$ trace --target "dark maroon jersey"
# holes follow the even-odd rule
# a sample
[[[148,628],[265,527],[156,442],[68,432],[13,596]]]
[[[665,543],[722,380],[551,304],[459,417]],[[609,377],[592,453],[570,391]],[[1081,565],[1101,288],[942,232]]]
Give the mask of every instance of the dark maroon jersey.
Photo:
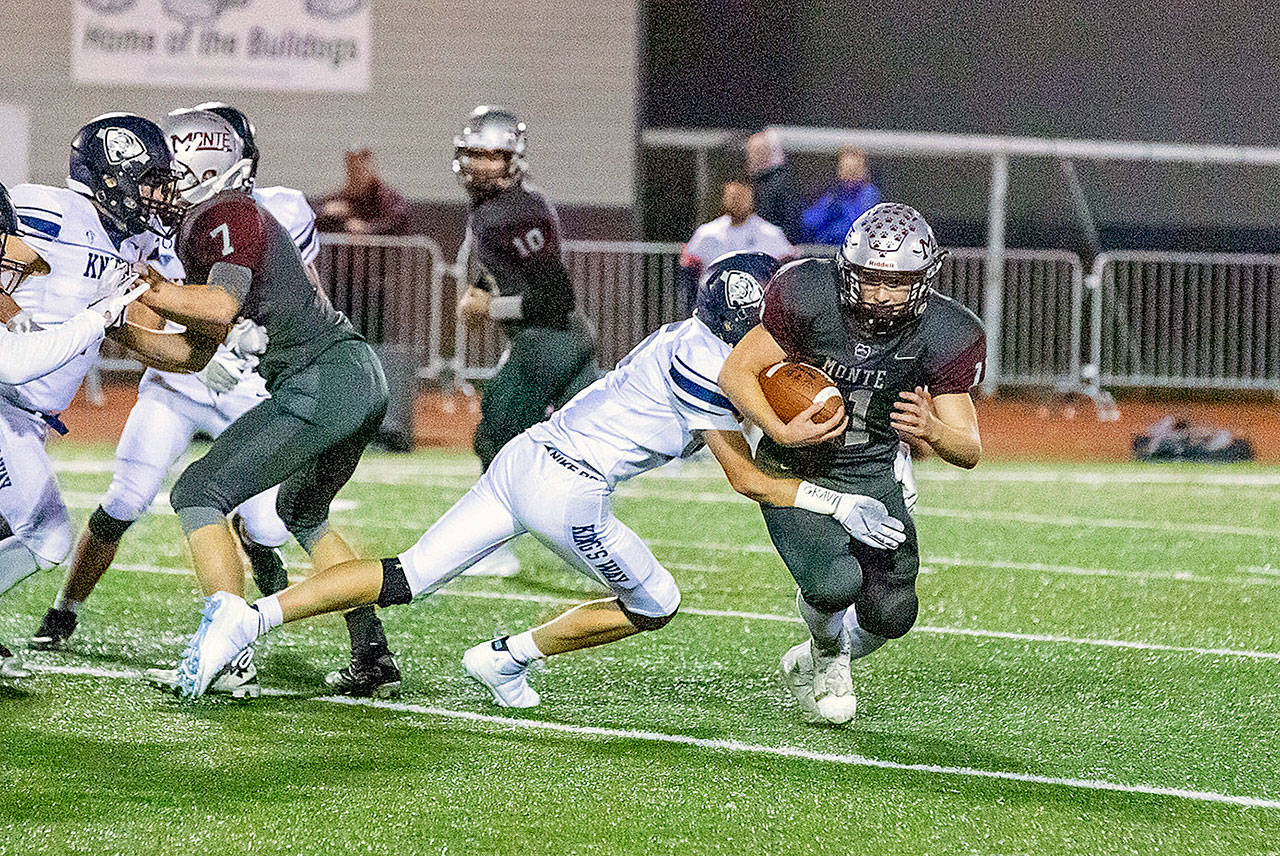
[[[251,319],[268,330],[269,346],[258,367],[269,387],[304,368],[335,343],[360,337],[349,322],[313,285],[290,234],[249,195],[239,191],[226,191],[195,207],[184,218],[176,249],[190,282],[206,283],[213,265],[226,262],[247,269],[252,274],[249,289],[242,297],[239,316]]]
[[[927,387],[933,396],[968,392],[982,381],[986,357],[986,336],[980,320],[965,307],[933,291],[929,294],[927,307],[917,324],[890,336],[867,336],[858,329],[839,299],[841,279],[833,259],[807,259],[784,266],[766,288],[762,324],[790,358],[822,368],[836,383],[842,394],[849,423],[844,441],[811,448],[784,448],[765,438],[760,449],[771,459],[804,477],[826,477],[837,480],[877,475],[892,467],[899,439],[890,422],[890,413],[901,392]]]

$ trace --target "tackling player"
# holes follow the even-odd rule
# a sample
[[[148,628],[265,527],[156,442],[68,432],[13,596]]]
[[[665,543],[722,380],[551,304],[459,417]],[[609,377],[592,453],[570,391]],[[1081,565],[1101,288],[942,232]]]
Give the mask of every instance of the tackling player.
[[[80,323],[84,308],[115,298],[130,279],[127,266],[150,256],[164,232],[158,215],[171,210],[176,180],[160,129],[148,120],[130,114],[107,114],[80,128],[71,146],[68,190],[28,184],[15,187],[11,196],[22,240],[5,239],[6,254],[14,253],[7,287],[29,326],[70,331]],[[67,433],[57,414],[70,403],[88,370],[96,362],[101,336],[96,336],[61,367],[34,379],[19,377],[0,382],[0,448],[5,459],[0,480],[0,512],[8,532],[0,542],[0,578],[5,589],[36,571],[60,564],[69,550],[72,535],[69,517],[43,444],[50,429]],[[136,324],[146,313],[138,306],[129,307],[129,323],[109,335],[135,351],[146,363],[176,367],[204,365],[216,344],[193,334],[165,335]]]
[[[198,578],[205,592],[243,591],[244,572],[226,516],[245,501],[279,484],[277,510],[290,532],[310,556],[316,571],[356,558],[350,547],[329,524],[329,507],[335,495],[350,478],[366,446],[377,434],[387,406],[387,386],[378,358],[342,313],[335,310],[309,275],[290,234],[251,196],[239,190],[225,190],[178,214],[176,252],[190,282],[184,286],[168,280],[151,268],[143,276],[153,287],[139,301],[171,322],[221,338],[239,317],[264,327],[269,341],[258,365],[271,396],[233,422],[216,440],[208,453],[183,471],[169,495],[186,534]],[[398,692],[400,679],[379,620],[370,606],[347,617],[352,636],[352,660],[344,689],[355,694],[384,696]]]
[[[237,418],[268,397],[264,381],[255,369],[266,336],[244,321],[234,329],[206,367],[196,375],[149,369],[140,380],[138,397],[118,443],[112,482],[79,541],[65,583],[31,641],[33,649],[61,650],[77,626],[78,612],[114,559],[124,532],[148,509],[158,493],[167,472],[200,431],[215,438]],[[173,111],[162,125],[177,168],[184,175],[179,189],[189,202],[199,202],[228,187],[249,191],[289,232],[311,274],[318,251],[314,215],[301,192],[283,187],[261,188],[254,186],[259,158],[252,124],[235,108],[211,102],[199,108]],[[275,487],[243,504],[233,518],[233,527],[250,562],[255,584],[266,594],[287,587],[287,572],[278,549],[289,537],[275,510]],[[256,681],[256,672],[249,658],[220,678],[219,689],[243,695]],[[175,280],[185,277],[169,243],[158,254],[159,269]]]
[[[224,591],[206,600],[205,618],[182,665],[186,693],[200,696],[216,671],[260,635],[283,622],[365,603],[398,604],[435,591],[491,551],[524,533],[530,533],[579,572],[603,584],[613,595],[580,604],[541,627],[474,646],[463,657],[468,674],[489,688],[499,706],[531,707],[540,701],[525,677],[530,664],[543,657],[600,645],[665,626],[679,609],[680,593],[670,573],[655,558],[645,542],[612,514],[611,500],[616,484],[709,445],[739,493],[787,507],[814,487],[793,478],[768,476],[755,467],[731,406],[713,381],[731,347],[758,319],[764,284],[778,264],[765,254],[747,253],[717,259],[700,289],[694,318],[661,327],[616,367],[545,421],[505,445],[479,482],[426,532],[416,545],[398,557],[341,565],[252,605]],[[831,513],[841,530],[880,546],[898,545],[904,533],[877,499],[827,492],[834,498]]]
[[[968,309],[930,289],[944,257],[925,218],[907,205],[882,203],[858,218],[834,258],[803,260],[781,269],[766,291],[762,323],[736,346],[719,376],[721,387],[740,412],[765,431],[756,455],[817,485],[795,508],[761,504],[769,535],[799,586],[797,604],[813,638],[789,650],[781,661],[785,681],[809,721],[848,722],[855,713],[849,659],[864,656],[913,627],[919,607],[914,587],[919,565],[916,534],[893,466],[901,435],[926,444],[943,460],[966,469],[976,465],[982,452],[971,390],[982,381],[987,344],[982,324]],[[784,425],[764,398],[758,378],[760,371],[786,358],[820,367],[833,379],[843,395],[844,407],[827,423],[815,424],[802,414]],[[849,492],[877,497],[906,528],[906,540],[894,549],[882,549],[853,539],[824,512],[839,495]]]
[[[500,324],[510,345],[498,372],[481,393],[481,418],[472,443],[485,471],[506,442],[547,417],[549,410],[564,403],[599,376],[592,343],[584,322],[574,316],[575,296],[561,256],[560,218],[544,194],[525,181],[526,125],[504,108],[477,106],[455,141],[454,172],[471,199],[466,242],[478,264],[479,276],[460,301],[459,312],[465,323],[473,327],[491,320]],[[507,550],[499,551],[471,572],[507,577],[518,570],[517,559]]]

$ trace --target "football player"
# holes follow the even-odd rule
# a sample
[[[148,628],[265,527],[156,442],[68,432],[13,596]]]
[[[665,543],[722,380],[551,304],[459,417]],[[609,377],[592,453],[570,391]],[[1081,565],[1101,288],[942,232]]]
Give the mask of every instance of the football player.
[[[67,578],[30,643],[34,649],[61,650],[77,626],[78,612],[115,557],[123,533],[148,509],[158,493],[167,472],[200,431],[215,438],[238,417],[269,396],[256,368],[255,352],[264,346],[262,335],[242,321],[199,374],[147,370],[140,381],[138,398],[118,443],[112,482],[76,547]],[[314,215],[301,192],[284,187],[256,188],[258,157],[253,125],[237,109],[211,102],[199,108],[173,111],[161,125],[181,176],[180,190],[188,201],[202,201],[222,189],[235,188],[250,192],[288,230],[311,273],[318,250]],[[275,487],[243,504],[233,519],[233,527],[250,562],[255,584],[266,594],[287,586],[287,572],[278,549],[289,537],[275,510]],[[219,689],[242,695],[256,682],[256,671],[248,659],[219,679]],[[173,279],[184,275],[169,242],[159,250],[158,265]]]
[[[182,666],[188,694],[201,695],[214,673],[260,635],[283,622],[361,604],[393,605],[436,591],[476,561],[523,533],[530,533],[578,571],[604,585],[612,594],[574,607],[545,625],[471,647],[462,660],[468,675],[488,687],[499,706],[531,707],[540,701],[526,679],[530,664],[544,657],[604,644],[667,625],[681,602],[676,582],[639,537],[612,514],[611,497],[618,483],[709,445],[737,491],[784,508],[819,489],[788,476],[768,476],[755,466],[733,410],[713,381],[733,343],[758,322],[764,282],[777,270],[777,261],[762,253],[744,253],[718,259],[700,289],[694,318],[664,326],[646,339],[612,371],[594,383],[546,421],[529,429],[502,448],[478,483],[428,530],[416,545],[398,557],[341,565],[250,606],[237,596],[221,591],[206,601],[205,617]],[[904,536],[903,529],[874,498],[822,491],[832,499],[830,515],[843,532],[881,546],[896,546]]]
[[[8,267],[10,294],[29,327],[72,331],[86,308],[115,297],[130,280],[128,265],[149,257],[165,233],[159,215],[172,211],[177,181],[160,128],[144,118],[123,113],[103,115],[81,128],[72,142],[68,189],[26,184],[13,188],[12,199],[22,240],[5,239],[5,254],[13,253],[14,267]],[[98,355],[98,335],[62,366],[37,378],[15,378],[0,383],[0,449],[5,459],[0,480],[0,515],[6,522],[6,535],[0,542],[0,588],[6,589],[37,570],[53,568],[64,560],[71,543],[70,519],[43,445],[49,430],[67,433],[57,413],[69,404]],[[136,305],[129,307],[129,322],[109,335],[134,350],[148,365],[200,368],[217,345],[192,333],[166,334],[147,328],[145,310]]]
[[[257,367],[271,395],[227,426],[205,456],[185,469],[169,494],[186,535],[198,578],[205,592],[243,591],[243,569],[226,516],[247,500],[279,484],[276,508],[290,533],[310,556],[316,571],[356,558],[344,539],[329,525],[329,508],[334,497],[351,476],[368,443],[376,437],[387,406],[387,387],[381,366],[372,349],[318,289],[287,230],[259,202],[241,189],[224,189],[177,214],[175,251],[189,281],[184,286],[149,268],[142,276],[153,287],[139,301],[161,316],[184,327],[221,338],[237,319],[246,318],[265,329],[268,342]],[[399,691],[400,677],[378,617],[370,606],[347,617],[352,637],[352,664],[340,672],[342,690],[355,694],[387,696]],[[155,669],[148,678],[164,686],[171,676]]]
[[[599,374],[591,337],[583,320],[574,316],[575,296],[561,256],[561,232],[558,214],[543,194],[526,181],[526,126],[515,115],[499,107],[477,106],[456,139],[453,171],[471,199],[465,244],[477,263],[478,277],[462,297],[458,312],[470,327],[493,321],[500,325],[510,345],[498,371],[482,392],[480,420],[472,444],[485,471],[505,443],[536,423],[596,379]],[[508,576],[518,571],[516,556],[505,548],[471,570],[473,574]]]
[[[739,410],[765,432],[756,454],[761,460],[806,479],[814,485],[793,507],[761,505],[770,537],[799,586],[797,605],[812,635],[781,658],[784,679],[809,721],[848,722],[856,710],[849,660],[864,656],[911,629],[919,607],[914,586],[919,564],[916,534],[893,468],[901,436],[926,445],[943,460],[966,469],[976,465],[982,452],[971,389],[981,383],[986,356],[985,332],[979,320],[965,308],[931,289],[944,255],[924,217],[907,205],[882,203],[858,218],[834,258],[798,261],[782,269],[767,288],[762,322],[737,345],[719,374],[720,387]],[[761,370],[786,358],[823,368],[843,395],[843,408],[828,421],[817,425],[803,414],[783,424],[766,401],[758,377]],[[827,509],[846,492],[878,498],[905,527],[905,541],[891,548],[853,539],[830,519]]]

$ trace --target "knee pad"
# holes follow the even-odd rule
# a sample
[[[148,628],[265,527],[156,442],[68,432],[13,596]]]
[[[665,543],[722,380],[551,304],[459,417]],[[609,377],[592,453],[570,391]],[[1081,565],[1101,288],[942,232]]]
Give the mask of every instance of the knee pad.
[[[633,612],[619,599],[619,607],[632,625],[642,632],[656,631],[667,625],[678,611],[678,604],[669,614],[657,616],[649,616]]]
[[[64,525],[53,526],[40,533],[29,542],[24,542],[35,558],[38,569],[42,571],[53,569],[65,561],[71,549],[73,536],[69,521]]]
[[[401,561],[397,558],[382,559],[383,579],[377,605],[381,607],[410,603],[414,597]]]
[[[859,626],[869,632],[888,639],[895,639],[904,636],[914,624],[918,613],[918,599],[912,590],[882,593],[864,592],[857,608],[857,618]]]
[[[118,543],[134,521],[133,520],[119,519],[105,511],[102,505],[91,514],[88,525],[88,529],[98,540],[113,544]]]
[[[815,610],[826,613],[834,613],[844,610],[853,604],[858,595],[861,584],[860,575],[850,575],[833,572],[808,581],[801,588],[801,596]]]

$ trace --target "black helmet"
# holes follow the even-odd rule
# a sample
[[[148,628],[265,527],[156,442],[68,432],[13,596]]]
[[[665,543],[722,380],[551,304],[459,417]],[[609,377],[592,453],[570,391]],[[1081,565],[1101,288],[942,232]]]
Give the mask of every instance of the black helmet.
[[[760,322],[765,286],[780,267],[780,262],[770,255],[760,252],[737,252],[724,255],[712,262],[697,290],[694,315],[720,338],[731,346],[735,345],[754,327]]]
[[[473,110],[467,122],[454,139],[455,151],[452,167],[458,182],[472,194],[492,194],[511,186],[522,178],[526,169],[526,125],[505,108],[482,105]],[[506,165],[504,174],[495,176],[479,176],[473,172],[471,159],[474,155],[497,154],[504,158]]]
[[[71,145],[68,187],[92,200],[106,224],[130,235],[138,235],[150,231],[167,238],[175,232],[184,210],[177,192],[178,177],[162,131],[154,122],[134,114],[114,113],[98,117],[80,129]]]

